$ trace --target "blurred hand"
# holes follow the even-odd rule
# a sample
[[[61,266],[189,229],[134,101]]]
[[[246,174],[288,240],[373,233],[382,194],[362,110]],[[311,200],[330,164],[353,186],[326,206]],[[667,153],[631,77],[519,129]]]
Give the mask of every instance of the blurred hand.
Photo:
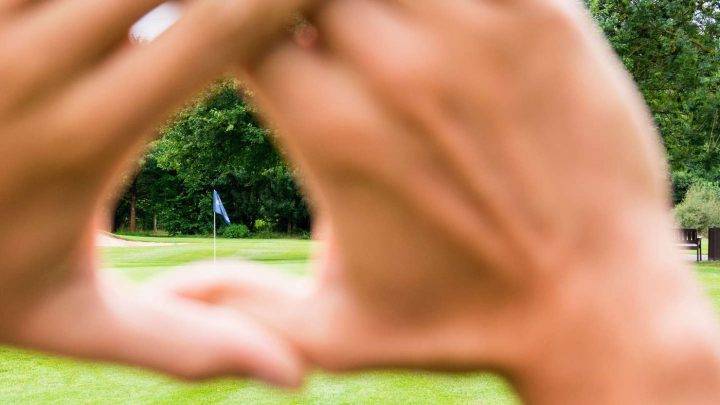
[[[240,70],[271,123],[279,128],[292,160],[302,170],[304,183],[318,216],[322,241],[313,283],[229,268],[222,274],[207,272],[163,282],[181,296],[241,309],[288,337],[315,364],[334,371],[379,366],[499,370],[511,379],[524,397],[536,403],[711,403],[718,399],[718,336],[710,311],[698,293],[691,274],[674,250],[663,156],[652,122],[633,84],[576,1],[425,1],[333,0],[308,18],[314,26],[283,42]]]
[[[210,308],[156,292],[141,292],[95,273],[93,213],[127,162],[135,162],[150,134],[176,107],[238,60],[247,62],[279,32],[300,1],[219,0],[188,3],[186,16],[154,43],[144,46],[130,46],[127,40],[129,26],[162,1],[157,0],[115,1],[50,0],[46,1],[4,0],[0,2],[0,226],[0,342],[95,359],[119,361],[148,367],[193,379],[223,374],[252,375],[280,384],[296,384],[300,377],[300,362],[288,345],[261,326],[226,310]]]

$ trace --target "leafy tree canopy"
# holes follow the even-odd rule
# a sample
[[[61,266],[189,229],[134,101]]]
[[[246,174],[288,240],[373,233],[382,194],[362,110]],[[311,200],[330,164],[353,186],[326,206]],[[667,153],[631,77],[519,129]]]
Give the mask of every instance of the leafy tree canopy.
[[[639,86],[655,118],[667,149],[673,177],[686,181],[688,176],[713,181],[720,179],[720,0],[588,0],[588,4],[593,15]],[[688,185],[676,185],[676,203],[681,200]]]
[[[272,133],[259,124],[250,105],[243,101],[237,81],[227,80],[218,83],[178,114],[161,131],[161,137],[154,145],[139,176],[141,193],[156,205],[141,204],[145,201],[140,197],[141,208],[159,214],[161,227],[174,233],[206,233],[212,228],[211,191],[217,188],[232,220],[253,229],[256,220],[260,220],[279,231],[296,231],[309,229],[309,216],[307,208],[293,180],[293,174],[274,147]]]

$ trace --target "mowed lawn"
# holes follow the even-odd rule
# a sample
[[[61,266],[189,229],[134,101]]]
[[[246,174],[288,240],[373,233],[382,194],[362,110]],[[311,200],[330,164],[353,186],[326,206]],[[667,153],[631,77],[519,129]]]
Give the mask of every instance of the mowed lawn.
[[[518,400],[502,379],[488,374],[444,374],[420,372],[394,371],[371,372],[337,376],[318,373],[310,377],[302,390],[292,393],[273,389],[258,383],[241,380],[221,380],[202,383],[185,383],[144,371],[118,366],[81,362],[8,348],[0,348],[0,404],[504,404],[518,404]],[[139,283],[188,262],[212,258],[212,240],[199,238],[127,238],[135,240],[180,243],[172,246],[114,247],[101,249],[107,266]],[[311,242],[295,240],[218,240],[218,256],[245,258],[265,263],[296,274],[306,274],[309,270],[307,264]],[[716,308],[720,313],[720,265],[704,264],[697,267],[697,273],[710,295]]]

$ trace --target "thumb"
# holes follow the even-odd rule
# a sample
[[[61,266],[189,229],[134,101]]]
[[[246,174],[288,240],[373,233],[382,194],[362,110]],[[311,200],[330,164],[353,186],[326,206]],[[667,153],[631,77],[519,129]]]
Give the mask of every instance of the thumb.
[[[312,280],[288,275],[259,264],[236,260],[225,260],[214,263],[197,263],[186,267],[182,270],[166,276],[159,277],[148,284],[151,288],[162,290],[181,298],[209,304],[215,307],[223,306],[253,317],[274,330],[293,333],[288,335],[296,336],[308,316],[307,308],[302,308],[312,294],[313,286]]]
[[[305,359],[315,364],[319,364],[317,354],[330,338],[332,325],[326,322],[327,302],[317,294],[318,285],[312,278],[302,278],[281,273],[262,265],[235,260],[212,263],[198,263],[167,276],[163,276],[151,282],[152,286],[182,298],[202,302],[213,307],[224,307],[251,317],[282,336],[301,352]]]
[[[291,347],[264,327],[237,313],[184,299],[150,288],[132,288],[114,280],[94,281],[94,288],[70,288],[44,302],[33,310],[18,335],[17,344],[67,355],[97,360],[118,362],[146,367],[187,379],[201,379],[219,376],[252,376],[273,384],[284,386],[298,386],[302,377],[302,363]]]

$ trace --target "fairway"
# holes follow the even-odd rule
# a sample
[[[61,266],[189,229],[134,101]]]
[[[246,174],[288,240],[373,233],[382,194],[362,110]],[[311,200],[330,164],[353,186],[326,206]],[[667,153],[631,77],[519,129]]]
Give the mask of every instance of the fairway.
[[[468,374],[452,375],[418,372],[382,371],[339,376],[316,374],[309,378],[307,385],[301,391],[290,393],[272,389],[257,383],[238,380],[225,380],[194,384],[180,382],[150,373],[123,367],[86,363],[0,347],[0,404],[361,404],[514,404],[519,403],[502,379],[486,374]],[[177,243],[170,246],[116,247],[104,248],[102,252],[106,266],[138,283],[188,262],[212,258],[212,240],[199,238],[128,238],[135,240]],[[287,239],[277,240],[218,240],[218,257],[240,257],[262,262],[296,274],[306,274],[311,242]],[[698,266],[697,273],[710,294],[716,309],[720,310],[720,266],[705,263]]]

